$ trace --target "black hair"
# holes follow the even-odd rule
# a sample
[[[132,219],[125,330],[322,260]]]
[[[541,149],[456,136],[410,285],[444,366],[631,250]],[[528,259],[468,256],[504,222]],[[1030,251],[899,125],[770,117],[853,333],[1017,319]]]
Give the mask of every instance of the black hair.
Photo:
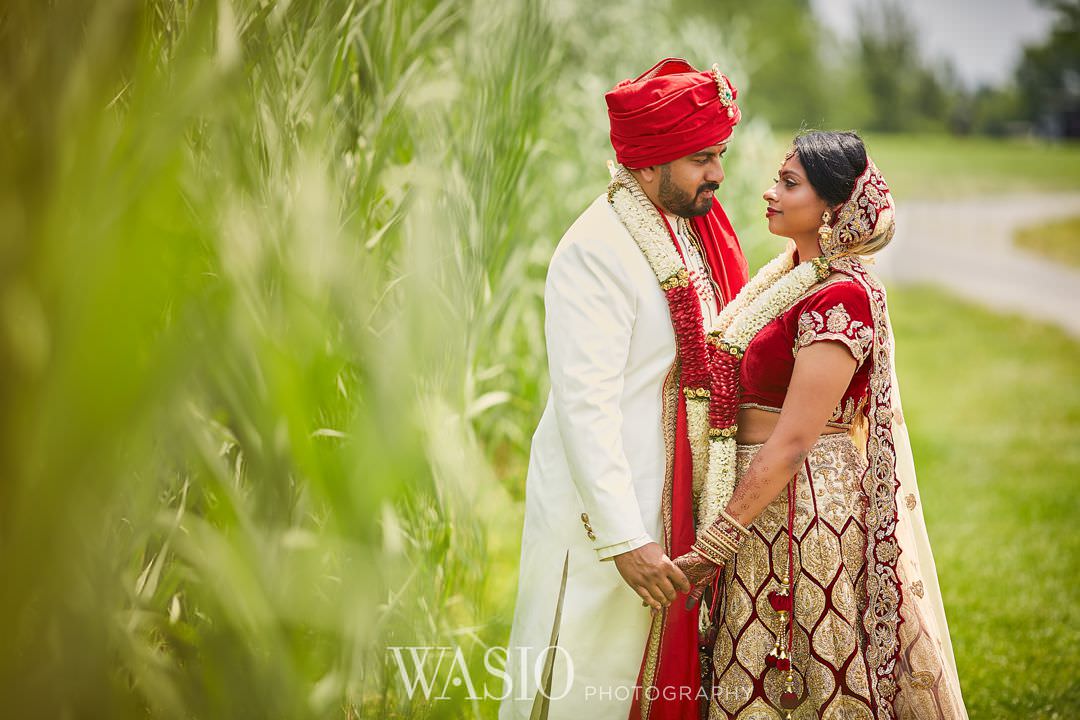
[[[831,206],[839,205],[847,201],[853,190],[856,181],[867,167],[867,155],[863,141],[855,132],[809,131],[798,135],[794,138],[794,148],[811,184],[822,199]]]

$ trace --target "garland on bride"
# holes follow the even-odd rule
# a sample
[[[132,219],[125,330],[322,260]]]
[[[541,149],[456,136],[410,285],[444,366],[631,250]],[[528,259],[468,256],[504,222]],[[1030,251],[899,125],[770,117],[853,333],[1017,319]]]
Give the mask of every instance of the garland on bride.
[[[817,258],[794,265],[794,253],[788,248],[763,267],[721,311],[710,329],[705,327],[698,296],[690,285],[688,269],[673,241],[668,224],[629,171],[619,165],[608,188],[608,201],[646,258],[668,300],[681,360],[682,374],[679,382],[686,399],[687,420],[693,467],[693,488],[698,528],[711,526],[730,499],[735,486],[736,424],[740,396],[739,366],[748,345],[762,328],[786,310],[813,285],[827,278],[831,271],[827,259]]]

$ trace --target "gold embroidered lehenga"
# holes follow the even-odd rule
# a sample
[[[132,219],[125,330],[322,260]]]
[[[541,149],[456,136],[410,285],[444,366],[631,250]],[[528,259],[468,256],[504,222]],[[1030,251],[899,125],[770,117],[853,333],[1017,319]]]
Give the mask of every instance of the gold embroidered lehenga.
[[[824,435],[812,449],[796,483],[793,603],[795,609],[792,666],[796,694],[805,700],[791,713],[793,718],[872,718],[865,634],[859,622],[866,610],[866,532],[860,478],[867,464],[849,434]],[[710,718],[784,718],[779,696],[785,691],[786,672],[766,668],[766,659],[778,635],[787,631],[768,601],[768,593],[778,590],[788,567],[787,494],[774,501],[753,525],[734,562],[723,572],[723,609],[718,616],[711,663],[716,676]],[[900,626],[899,690],[893,704],[897,718],[963,718],[952,684],[944,681],[945,667],[925,620],[913,614],[914,603],[900,605],[904,621]],[[760,445],[739,446],[736,471],[743,476]],[[910,593],[924,592],[917,579],[902,583]]]
[[[761,329],[747,347],[740,371],[743,405],[780,411],[798,349],[819,341],[843,342],[858,362],[857,372],[828,425],[848,432],[824,435],[814,444],[795,480],[757,517],[718,579],[703,641],[702,666],[709,692],[708,717],[745,719],[800,718],[889,720],[893,719],[966,718],[934,566],[927,539],[895,377],[892,334],[882,287],[857,257],[841,255],[828,259],[833,277],[811,289]],[[761,445],[738,445],[735,478],[742,479]],[[791,601],[779,601],[788,577]],[[863,176],[852,198],[865,197]],[[781,614],[786,602],[791,602],[791,617]]]

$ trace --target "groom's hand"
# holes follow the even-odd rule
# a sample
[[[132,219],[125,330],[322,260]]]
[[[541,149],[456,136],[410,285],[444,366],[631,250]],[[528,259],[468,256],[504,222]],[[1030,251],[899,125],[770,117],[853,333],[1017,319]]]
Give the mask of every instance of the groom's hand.
[[[677,592],[689,592],[692,587],[684,574],[663,551],[658,543],[652,542],[637,549],[614,556],[614,563],[626,583],[654,610],[659,610],[671,604],[677,598]]]

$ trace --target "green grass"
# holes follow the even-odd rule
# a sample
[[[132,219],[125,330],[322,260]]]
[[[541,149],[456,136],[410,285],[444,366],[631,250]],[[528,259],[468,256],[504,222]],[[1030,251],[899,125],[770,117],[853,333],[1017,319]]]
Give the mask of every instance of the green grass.
[[[1051,260],[1080,268],[1080,216],[1058,220],[1023,228],[1016,233],[1014,240],[1018,246],[1042,255]]]
[[[898,199],[936,199],[1020,193],[1080,191],[1080,141],[1056,142],[1032,139],[1003,139],[984,137],[959,137],[935,134],[928,135],[861,133],[871,156],[882,171]],[[777,130],[774,133],[776,164],[756,171],[760,182],[770,180],[796,132]]]
[[[1080,666],[1080,610],[1075,585],[1080,568],[1080,533],[1076,531],[1080,507],[1080,344],[1055,329],[1019,318],[993,314],[931,288],[906,288],[890,292],[891,315],[896,329],[898,368],[927,521],[939,573],[966,702],[972,718],[1066,718],[1080,703],[1080,683],[1074,670]]]
[[[1018,193],[1080,190],[1080,143],[935,135],[900,135],[866,134],[866,142],[876,163],[884,173],[898,199],[910,198],[947,200],[951,198]]]

